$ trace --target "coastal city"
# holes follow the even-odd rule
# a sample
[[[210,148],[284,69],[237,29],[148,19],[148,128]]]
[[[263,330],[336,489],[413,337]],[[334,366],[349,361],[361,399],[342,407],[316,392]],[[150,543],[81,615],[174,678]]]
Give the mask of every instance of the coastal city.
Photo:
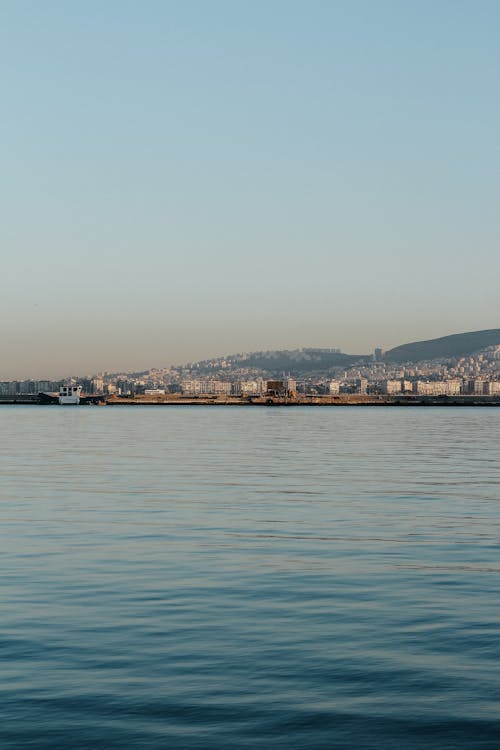
[[[380,347],[369,356],[344,355],[336,348],[301,349],[290,351],[271,351],[254,354],[240,354],[167,368],[153,368],[145,372],[100,373],[89,375],[68,377],[59,380],[0,381],[0,395],[2,399],[24,395],[47,394],[55,393],[64,385],[80,385],[83,394],[110,397],[114,399],[184,397],[192,399],[205,397],[251,399],[268,395],[293,397],[300,396],[330,397],[355,395],[458,396],[463,395],[500,396],[500,345],[492,345],[464,357],[446,357],[410,362],[392,362]],[[340,359],[349,360],[349,366],[330,363]]]

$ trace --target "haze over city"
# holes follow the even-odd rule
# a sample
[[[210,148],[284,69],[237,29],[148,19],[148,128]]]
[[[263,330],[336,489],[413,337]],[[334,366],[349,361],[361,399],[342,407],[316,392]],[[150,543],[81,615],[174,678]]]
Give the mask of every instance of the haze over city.
[[[353,353],[456,332],[489,328],[498,324],[499,84],[498,3],[303,3],[274,1],[269,3],[49,3],[4,4],[0,34],[3,116],[0,124],[3,174],[2,267],[0,279],[1,350],[0,378],[57,377],[64,373],[143,369],[240,351],[329,345]]]

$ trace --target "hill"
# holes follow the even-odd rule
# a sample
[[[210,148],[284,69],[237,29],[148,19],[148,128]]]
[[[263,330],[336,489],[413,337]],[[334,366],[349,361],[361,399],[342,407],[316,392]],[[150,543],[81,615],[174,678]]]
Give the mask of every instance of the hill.
[[[189,366],[192,371],[202,375],[211,374],[218,371],[228,375],[241,370],[257,370],[269,375],[278,376],[288,372],[296,377],[310,373],[327,372],[337,367],[347,368],[360,361],[371,361],[371,355],[358,355],[346,354],[334,349],[303,348],[305,349],[262,351],[236,355],[230,355],[212,360],[201,361]]]
[[[336,367],[349,367],[361,360],[371,360],[371,355],[352,355],[339,352],[316,349],[305,349],[298,351],[291,351],[259,352],[253,353],[246,359],[240,363],[246,367],[257,368],[268,371],[278,372],[289,372],[293,374],[300,374],[308,372],[326,371]]]
[[[469,356],[473,353],[489,346],[500,345],[500,328],[451,335],[429,340],[420,341],[401,345],[390,350],[385,353],[385,360],[389,362],[414,362],[442,358],[457,358]]]

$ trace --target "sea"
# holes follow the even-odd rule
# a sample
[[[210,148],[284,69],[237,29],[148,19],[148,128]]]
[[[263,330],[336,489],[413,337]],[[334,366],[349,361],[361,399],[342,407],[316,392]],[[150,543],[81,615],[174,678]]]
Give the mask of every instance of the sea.
[[[412,750],[499,749],[500,738],[500,408],[458,407],[28,406],[0,406],[0,748],[59,750],[155,749]]]

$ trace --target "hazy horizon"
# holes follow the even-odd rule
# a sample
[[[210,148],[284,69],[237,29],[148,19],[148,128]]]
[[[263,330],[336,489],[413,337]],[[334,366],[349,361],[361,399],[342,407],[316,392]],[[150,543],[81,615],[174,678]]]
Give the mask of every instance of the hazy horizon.
[[[374,349],[380,346],[380,343],[373,345],[369,345],[363,349],[359,348],[355,351],[351,348],[345,348],[332,342],[315,343],[305,342],[296,344],[260,347],[249,349],[238,348],[216,352],[206,352],[202,355],[198,356],[187,357],[181,360],[171,361],[155,361],[141,365],[131,366],[126,364],[122,367],[109,367],[101,366],[91,369],[59,371],[53,370],[37,372],[36,366],[34,372],[14,375],[10,377],[0,377],[0,380],[20,380],[32,378],[37,379],[56,379],[79,375],[80,376],[97,374],[99,372],[141,372],[156,368],[165,368],[242,353],[247,353],[263,351],[284,350],[291,351],[309,347],[328,348],[339,348],[343,353],[350,354],[369,355],[374,353]],[[382,346],[382,350],[388,350],[396,346],[426,339],[421,338],[397,342],[388,346]],[[441,334],[444,336],[470,332],[471,331],[454,331],[447,334]],[[440,338],[442,335],[428,338]]]
[[[91,1],[82,7],[53,0],[42,5],[30,0],[22,4],[2,4],[0,70],[4,107],[1,129],[3,218],[0,235],[3,252],[0,279],[0,379],[56,377],[100,371],[142,370],[243,351],[334,345],[349,353],[364,353],[413,341],[494,327],[498,317],[499,163],[500,101],[499,4],[492,2],[357,3],[283,2],[236,4],[226,1],[177,3],[154,0],[141,4]]]

